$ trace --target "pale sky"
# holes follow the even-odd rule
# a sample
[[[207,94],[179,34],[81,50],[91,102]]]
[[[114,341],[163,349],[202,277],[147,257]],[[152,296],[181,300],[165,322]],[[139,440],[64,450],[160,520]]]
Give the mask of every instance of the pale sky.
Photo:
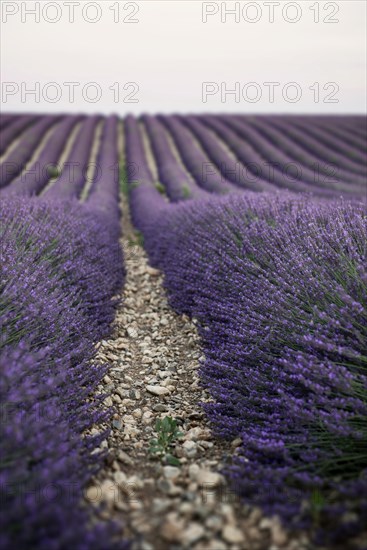
[[[86,0],[47,2],[1,0],[1,88],[2,111],[63,112],[139,113],[144,112],[283,112],[366,113],[366,3],[362,0],[326,1],[305,0],[290,2],[286,0],[242,2],[203,2],[196,0],[149,0],[132,2],[103,0],[94,3]],[[36,9],[36,16],[29,12]],[[33,89],[35,94],[26,93]]]

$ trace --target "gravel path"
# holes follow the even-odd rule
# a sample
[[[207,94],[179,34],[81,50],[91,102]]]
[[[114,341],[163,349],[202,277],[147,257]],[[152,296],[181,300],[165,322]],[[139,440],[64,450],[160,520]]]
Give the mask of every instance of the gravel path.
[[[98,353],[100,359],[110,364],[110,370],[99,390],[112,392],[106,403],[116,407],[110,439],[102,444],[109,449],[110,457],[103,470],[86,492],[89,502],[104,501],[105,509],[103,515],[125,523],[123,535],[135,540],[132,550],[178,550],[184,549],[207,550],[273,550],[280,549],[299,550],[307,546],[300,540],[290,540],[277,521],[264,518],[259,510],[240,505],[234,493],[230,491],[218,470],[236,451],[239,441],[227,442],[214,440],[198,403],[209,400],[208,394],[200,388],[197,372],[200,362],[203,358],[195,325],[185,316],[178,315],[169,307],[162,284],[162,274],[149,266],[143,247],[132,243],[136,238],[124,203],[123,242],[127,274],[122,303],[117,313],[115,330],[110,340],[101,342]],[[173,453],[180,461],[180,467],[163,464],[149,452],[149,441],[155,437],[155,422],[167,416],[176,419],[183,436],[177,440]]]

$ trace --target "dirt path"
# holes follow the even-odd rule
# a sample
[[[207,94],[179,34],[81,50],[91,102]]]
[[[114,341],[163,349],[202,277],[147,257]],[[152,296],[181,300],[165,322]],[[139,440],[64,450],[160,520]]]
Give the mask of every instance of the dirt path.
[[[200,362],[203,358],[195,325],[185,316],[178,315],[169,307],[162,284],[162,275],[148,264],[146,255],[142,247],[133,243],[136,238],[124,202],[123,207],[123,243],[127,275],[122,304],[117,313],[115,331],[109,340],[102,342],[99,348],[99,359],[110,363],[111,367],[98,391],[112,391],[107,403],[116,407],[111,436],[104,444],[110,450],[110,459],[104,469],[87,491],[89,501],[104,501],[106,506],[105,515],[125,523],[124,535],[135,539],[133,550],[177,550],[182,549],[209,550],[255,550],[284,548],[300,550],[304,547],[300,540],[288,542],[288,537],[276,521],[263,518],[260,512],[240,505],[218,472],[226,459],[232,457],[239,440],[227,443],[213,439],[198,402],[210,400],[208,394],[200,388],[197,372]],[[164,465],[149,452],[149,443],[155,436],[155,422],[167,416],[176,420],[183,435],[176,442],[172,452],[179,460],[180,466]]]

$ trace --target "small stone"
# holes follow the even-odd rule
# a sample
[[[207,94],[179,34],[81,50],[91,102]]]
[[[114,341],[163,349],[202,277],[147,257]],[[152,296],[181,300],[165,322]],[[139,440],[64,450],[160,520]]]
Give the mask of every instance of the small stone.
[[[163,467],[163,474],[166,479],[173,480],[177,478],[180,474],[180,469],[176,467],[168,465]]]
[[[114,504],[118,499],[118,490],[116,484],[111,480],[104,480],[98,487],[99,491],[98,496],[101,500],[106,502],[109,504]],[[98,499],[97,503],[100,500]]]
[[[202,550],[227,550],[228,547],[227,546],[224,542],[218,539],[211,539],[207,544]]]
[[[192,492],[189,490],[184,492],[183,497],[186,501],[190,502],[194,502],[197,496],[195,493],[196,492]]]
[[[199,520],[204,520],[211,514],[211,510],[210,507],[206,501],[205,504],[206,505],[197,504],[197,505],[195,509],[195,514],[201,519]]]
[[[127,478],[127,484],[136,489],[141,489],[144,487],[144,483],[143,480],[136,475],[134,475]]]
[[[163,371],[159,370],[157,374],[158,374],[159,378],[163,379],[168,378],[171,374],[171,372],[167,371]]]
[[[229,525],[234,526],[236,522],[234,510],[232,506],[229,504],[225,503],[221,505],[221,511],[222,515],[226,518],[226,521]]]
[[[200,470],[200,467],[196,464],[191,464],[188,469],[188,471],[190,479],[195,481]]]
[[[135,427],[129,424],[126,424],[124,429],[123,434],[124,440],[131,440],[129,439],[134,438],[139,434],[139,430]]]
[[[153,500],[153,512],[157,514],[160,514],[165,512],[169,509],[171,505],[171,501],[168,499],[160,499],[156,498],[154,499]]]
[[[129,392],[124,389],[121,387],[117,387],[115,390],[115,394],[119,395],[121,399],[125,399],[127,396]]]
[[[192,457],[196,456],[197,452],[196,444],[192,441],[190,440],[188,440],[184,442],[182,446],[185,454],[188,458],[192,458]]]
[[[122,463],[126,465],[132,465],[133,463],[133,461],[125,451],[119,450],[117,454],[117,459]]]
[[[179,513],[182,515],[188,516],[192,516],[194,509],[193,505],[189,502],[185,502],[185,500],[179,507]]]
[[[138,334],[137,329],[133,327],[129,326],[126,330],[127,335],[131,338],[137,338]]]
[[[231,446],[232,448],[236,448],[240,446],[241,446],[242,442],[242,439],[241,438],[237,438],[235,439],[231,442]]]
[[[286,533],[278,520],[273,520],[271,527],[272,540],[275,545],[279,547],[284,547],[288,540],[288,537]]]
[[[153,478],[148,478],[144,479],[144,485],[145,487],[154,488],[155,486],[155,479]]]
[[[100,502],[101,496],[101,490],[99,486],[95,486],[93,485],[87,488],[85,492],[85,499],[91,504],[97,504]]]
[[[214,515],[212,515],[206,520],[205,525],[210,529],[213,531],[218,532],[222,529],[223,523],[223,521],[221,517]]]
[[[156,412],[165,412],[169,409],[168,408],[166,405],[158,403],[158,404],[153,405],[152,409]]]
[[[246,532],[251,541],[259,541],[263,538],[263,534],[259,528],[256,526],[252,526],[254,527],[247,528]]]
[[[242,543],[246,540],[242,532],[237,528],[231,525],[227,525],[223,528],[222,533],[222,535],[225,541],[232,544],[237,544]]]
[[[187,544],[192,544],[202,538],[205,532],[203,527],[198,523],[192,522],[194,523],[189,524],[185,529],[183,537],[183,541]]]
[[[113,476],[116,483],[121,484],[126,482],[127,480],[126,474],[123,472],[119,470],[119,471],[114,472]]]
[[[146,269],[146,271],[149,275],[154,276],[158,276],[160,275],[160,271],[157,269],[150,266],[147,266]]]
[[[158,481],[157,486],[161,491],[170,496],[176,496],[181,494],[182,493],[182,489],[174,484],[172,481],[165,479]]]
[[[177,445],[176,444],[174,453],[176,457],[181,459],[184,458],[184,450],[181,446]]]
[[[129,503],[130,509],[133,511],[141,510],[143,508],[143,504],[141,502],[133,500],[132,499]]]
[[[220,474],[203,469],[200,469],[197,474],[197,481],[199,485],[202,485],[214,487],[220,485],[222,481],[222,477]]]
[[[129,396],[132,399],[139,400],[141,397],[140,391],[138,390],[133,390],[135,389],[131,390],[130,389]]]
[[[259,524],[259,528],[263,530],[266,530],[271,529],[272,524],[272,520],[270,518],[266,517],[265,517],[263,518],[262,518]]]
[[[154,395],[161,396],[166,395],[170,393],[170,390],[164,387],[160,386],[155,386],[147,385],[146,388],[146,390]]]
[[[197,483],[195,482],[191,482],[188,486],[187,488],[189,492],[195,493],[197,491],[198,487]]]
[[[122,422],[119,420],[114,419],[112,422],[112,426],[116,429],[118,430],[122,430],[123,426]]]
[[[208,441],[204,440],[198,440],[198,446],[203,450],[212,448],[214,446],[213,442]]]
[[[116,361],[120,358],[117,355],[110,352],[107,354],[109,359],[113,361]]]
[[[126,513],[130,510],[129,509],[128,503],[125,502],[125,499],[121,499],[121,498],[116,502],[114,503],[114,507],[118,510],[122,512]]]
[[[194,427],[187,432],[184,437],[185,440],[196,440],[194,441],[199,440],[203,430],[199,427]]]
[[[117,349],[125,349],[125,350],[129,349],[129,345],[125,342],[122,340],[115,342],[115,347],[116,345]]]
[[[167,516],[167,520],[163,525],[160,532],[162,538],[169,542],[181,542],[184,530],[184,522],[182,519],[178,519],[176,514],[172,515],[171,514]]]
[[[356,513],[349,511],[350,512],[345,512],[340,520],[344,523],[354,523],[358,521],[358,516]]]
[[[132,415],[124,415],[123,418],[124,423],[127,424],[135,424],[136,420],[135,419]]]
[[[147,425],[151,423],[153,419],[153,415],[151,411],[147,411],[143,413],[142,418],[142,422]]]

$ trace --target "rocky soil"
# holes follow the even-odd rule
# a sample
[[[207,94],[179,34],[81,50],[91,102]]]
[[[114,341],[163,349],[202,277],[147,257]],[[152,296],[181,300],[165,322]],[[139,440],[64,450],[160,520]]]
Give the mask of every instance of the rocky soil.
[[[110,369],[98,391],[112,394],[105,402],[115,407],[116,412],[112,421],[110,438],[102,444],[109,449],[109,458],[103,470],[87,490],[86,497],[90,503],[104,503],[104,516],[113,518],[122,523],[124,536],[133,539],[133,550],[275,550],[279,549],[298,550],[310,548],[305,538],[293,538],[282,529],[276,518],[265,518],[258,509],[252,509],[239,503],[236,493],[231,491],[219,471],[235,452],[241,440],[225,442],[213,438],[199,403],[209,401],[209,396],[200,386],[197,372],[203,357],[194,323],[185,316],[178,315],[168,306],[161,273],[149,265],[143,248],[133,242],[136,238],[124,203],[123,240],[127,277],[120,307],[117,312],[115,331],[109,340],[100,342],[97,358],[110,364]],[[168,416],[175,419],[183,435],[176,439],[171,453],[179,460],[179,465],[167,465],[149,451],[150,442],[155,436],[155,422]]]

